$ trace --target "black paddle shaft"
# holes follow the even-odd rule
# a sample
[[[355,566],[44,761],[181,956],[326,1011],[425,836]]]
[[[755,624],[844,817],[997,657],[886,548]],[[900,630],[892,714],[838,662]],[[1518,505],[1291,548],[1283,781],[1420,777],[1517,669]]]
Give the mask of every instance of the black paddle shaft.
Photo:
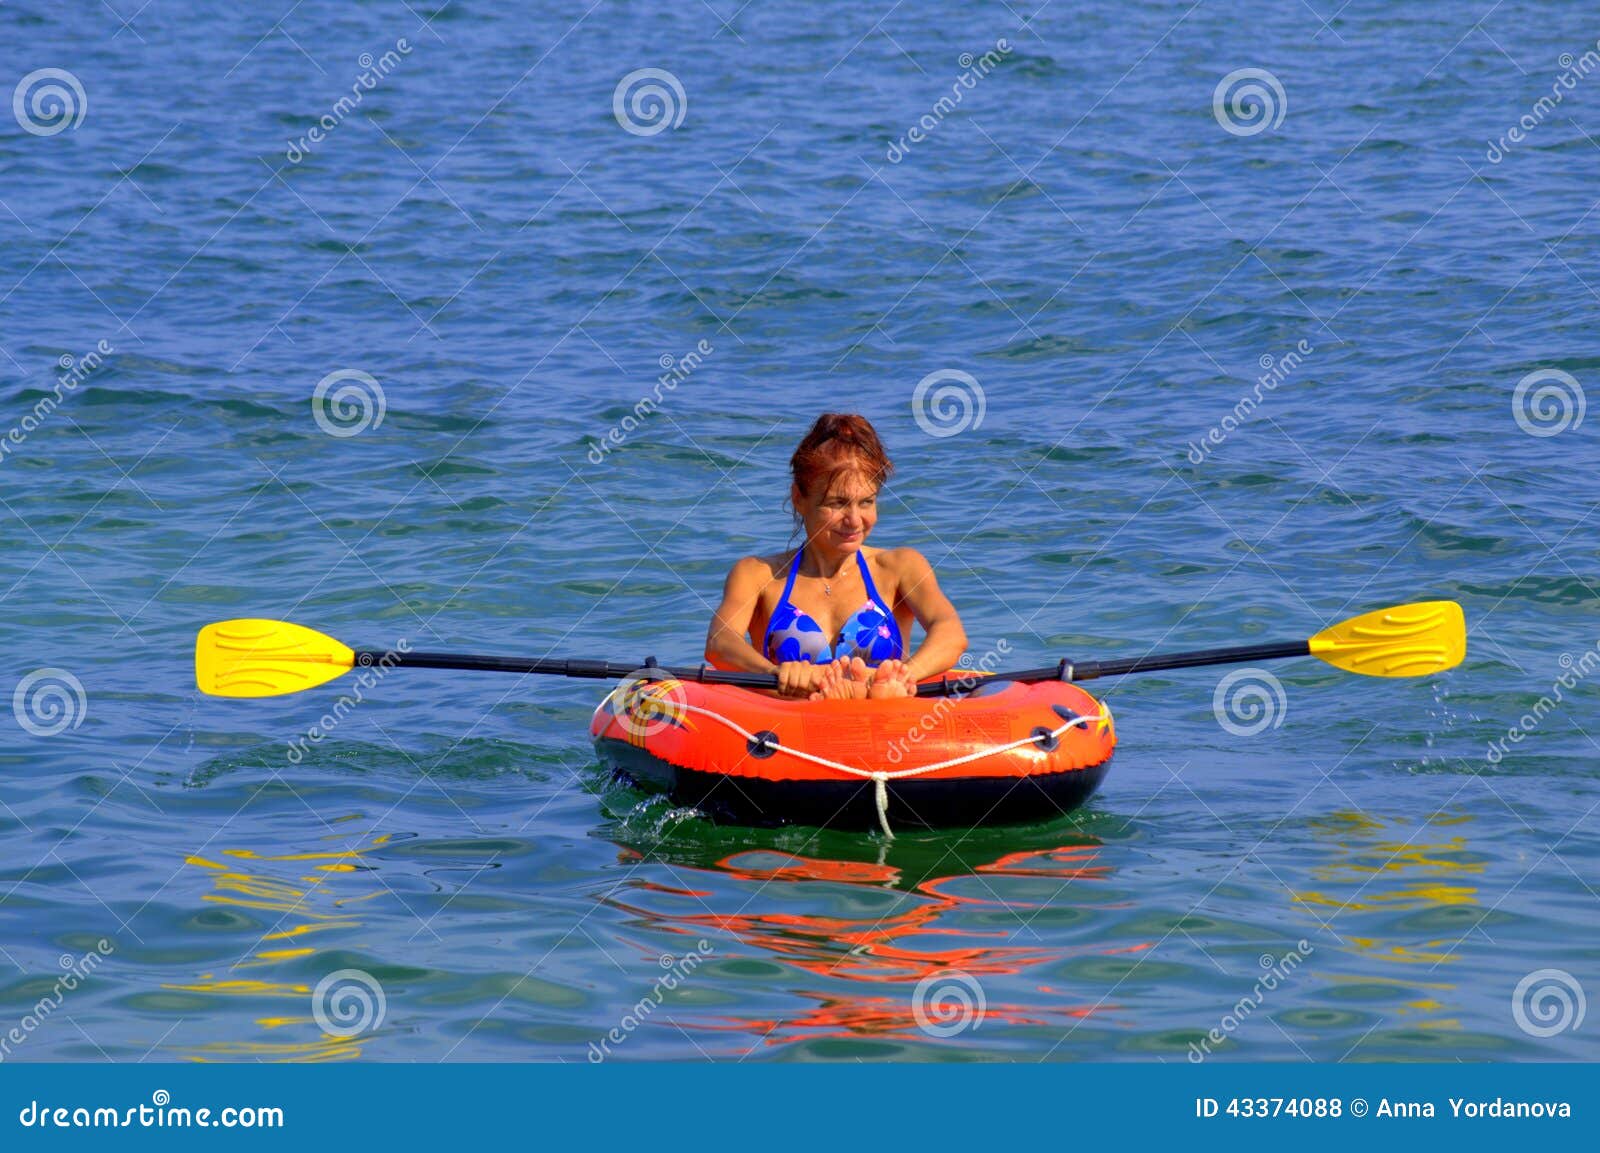
[[[716,670],[704,662],[698,666],[661,666],[650,657],[641,665],[600,661],[543,658],[523,659],[460,654],[416,652],[403,653],[357,650],[354,655],[357,668],[377,665],[546,675],[611,680],[658,677],[755,689],[777,689],[778,681],[775,674]],[[1066,659],[1052,666],[986,675],[956,676],[918,687],[918,696],[964,695],[980,684],[998,681],[1030,683],[1053,680],[1075,682],[1132,673],[1299,657],[1311,654],[1308,641],[1300,641],[1181,652],[1074,664]]]
[[[775,674],[721,671],[703,663],[697,667],[661,666],[650,657],[641,665],[605,661],[541,658],[510,658],[461,654],[417,652],[398,653],[357,650],[354,655],[357,668],[384,662],[387,666],[552,675],[574,678],[613,680],[657,677],[758,689],[777,689],[778,681]]]
[[[1142,657],[1086,662],[1079,664],[1064,660],[1055,665],[1037,669],[997,673],[989,680],[1011,680],[1025,682],[1056,680],[1076,682],[1134,673],[1300,657],[1311,654],[1309,641],[1298,641],[1148,655]]]

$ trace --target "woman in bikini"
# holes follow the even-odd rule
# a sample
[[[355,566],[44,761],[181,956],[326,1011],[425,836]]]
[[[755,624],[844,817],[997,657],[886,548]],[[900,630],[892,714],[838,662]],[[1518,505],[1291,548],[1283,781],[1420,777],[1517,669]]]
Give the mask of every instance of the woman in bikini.
[[[849,697],[883,698],[915,695],[917,681],[951,669],[966,647],[966,635],[954,607],[940,590],[930,563],[913,548],[868,548],[865,543],[877,520],[877,495],[893,468],[870,422],[857,414],[820,415],[793,455],[790,499],[804,537],[800,547],[774,554],[739,558],[726,579],[723,597],[708,631],[705,659],[720,669],[778,673],[780,696],[817,699]],[[913,620],[926,631],[921,646],[908,657],[908,638]]]

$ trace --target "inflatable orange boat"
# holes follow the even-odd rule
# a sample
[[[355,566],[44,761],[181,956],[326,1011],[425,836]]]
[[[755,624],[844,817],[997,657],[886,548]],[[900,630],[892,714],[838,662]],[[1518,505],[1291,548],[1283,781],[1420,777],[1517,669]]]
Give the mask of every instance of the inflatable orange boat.
[[[640,786],[665,791],[679,804],[695,807],[713,819],[756,825],[800,824],[849,828],[958,827],[1025,822],[1055,817],[1083,803],[1101,782],[1116,741],[1109,710],[1077,686],[1062,681],[985,683],[966,695],[871,701],[792,701],[745,689],[670,679],[632,679],[610,692],[593,714],[590,730],[601,761]]]

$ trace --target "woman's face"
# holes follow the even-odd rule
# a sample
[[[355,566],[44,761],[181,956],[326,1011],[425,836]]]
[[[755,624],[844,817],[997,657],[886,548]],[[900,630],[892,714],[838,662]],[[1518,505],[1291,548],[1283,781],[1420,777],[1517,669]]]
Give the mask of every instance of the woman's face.
[[[800,514],[807,540],[833,552],[852,552],[858,550],[877,521],[877,487],[859,470],[851,470],[840,475],[828,491],[802,495],[795,486],[791,495]]]

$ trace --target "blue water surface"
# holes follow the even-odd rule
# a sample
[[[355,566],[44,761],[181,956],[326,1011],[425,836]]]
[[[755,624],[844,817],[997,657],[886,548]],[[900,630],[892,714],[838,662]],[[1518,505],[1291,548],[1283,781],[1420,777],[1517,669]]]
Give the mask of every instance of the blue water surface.
[[[402,0],[61,5],[36,0],[0,9],[0,350],[0,697],[0,1008],[5,1060],[1483,1060],[1596,1059],[1583,994],[1600,988],[1593,671],[1599,663],[1594,388],[1600,188],[1600,24],[1583,4],[1308,3],[544,4]],[[1034,827],[880,835],[720,826],[608,779],[586,739],[594,682],[395,671],[327,726],[340,687],[254,702],[200,696],[189,664],[198,627],[240,615],[296,620],[359,646],[693,662],[730,562],[787,543],[787,456],[820,410],[869,415],[896,461],[872,543],[922,549],[963,616],[976,656],[1005,645],[1009,666],[1301,637],[1359,611],[1417,599],[1459,599],[1471,629],[1466,663],[1422,680],[1359,679],[1314,662],[1141,675],[1095,686],[1116,713],[1120,746],[1101,794],[1074,816]]]

